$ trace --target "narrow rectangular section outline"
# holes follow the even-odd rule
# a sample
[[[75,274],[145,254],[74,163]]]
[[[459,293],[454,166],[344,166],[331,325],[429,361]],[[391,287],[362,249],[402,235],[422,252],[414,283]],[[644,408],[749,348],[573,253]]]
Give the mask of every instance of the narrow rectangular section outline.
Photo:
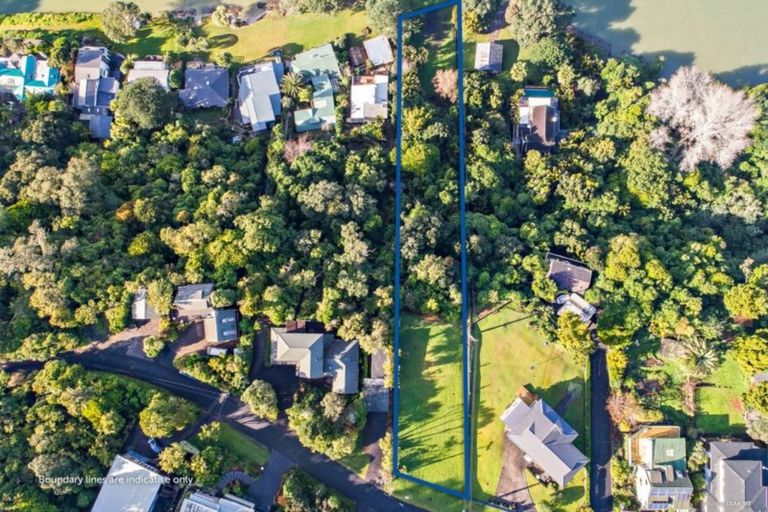
[[[397,84],[396,129],[395,209],[394,290],[393,340],[394,348],[393,437],[393,475],[453,496],[465,500],[471,500],[472,483],[471,466],[471,445],[469,350],[468,344],[469,336],[467,261],[466,239],[467,235],[466,220],[465,189],[466,178],[465,169],[465,123],[463,77],[464,69],[463,63],[464,51],[462,27],[462,0],[448,0],[400,14],[397,21]],[[461,308],[461,326],[463,389],[464,463],[464,486],[462,493],[399,471],[399,430],[400,384],[399,380],[400,364],[400,291],[401,263],[400,250],[401,212],[402,102],[402,75],[403,23],[410,19],[440,10],[446,8],[456,8],[456,52],[458,79],[459,200],[460,228],[460,275],[462,303]]]

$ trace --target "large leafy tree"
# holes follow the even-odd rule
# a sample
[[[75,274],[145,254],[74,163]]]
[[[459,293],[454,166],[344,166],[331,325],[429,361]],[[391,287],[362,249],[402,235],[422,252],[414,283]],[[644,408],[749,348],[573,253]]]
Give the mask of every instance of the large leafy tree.
[[[141,12],[138,6],[132,2],[115,1],[109,4],[107,8],[103,11],[101,17],[102,25],[105,35],[113,41],[123,43],[131,39],[135,36],[141,20]]]
[[[136,80],[128,84],[120,90],[115,101],[115,118],[118,123],[142,130],[153,130],[169,122],[176,106],[176,98],[174,94],[167,91],[153,78],[145,77]]]
[[[558,0],[511,0],[505,14],[507,22],[511,24],[515,37],[521,46],[531,46],[542,40],[559,34],[564,26],[568,23],[572,16],[572,11]]]

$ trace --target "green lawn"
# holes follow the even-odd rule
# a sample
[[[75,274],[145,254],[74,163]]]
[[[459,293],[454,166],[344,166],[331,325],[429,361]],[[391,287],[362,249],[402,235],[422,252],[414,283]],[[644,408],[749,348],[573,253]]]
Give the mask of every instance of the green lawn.
[[[5,0],[0,3],[0,13],[33,12],[71,12],[74,4],[60,0]],[[133,0],[142,10],[156,13],[165,10],[192,8],[220,3],[212,0]],[[101,12],[112,0],[77,0],[76,5],[77,11],[86,12]],[[246,8],[256,2],[252,0],[228,0],[227,4],[238,5]]]
[[[744,433],[745,427],[743,415],[744,411],[740,396],[747,391],[749,386],[749,381],[732,356],[728,353],[719,369],[697,388],[697,410],[695,425],[701,432],[711,434],[737,434]]]
[[[427,481],[461,492],[464,484],[464,471],[463,400],[461,332],[458,326],[424,320],[413,316],[405,315],[402,320],[401,329],[400,407],[399,462],[401,471]],[[396,484],[397,494],[431,510],[461,510],[461,502],[446,494],[431,491],[425,487],[399,479]]]
[[[502,44],[503,49],[502,72],[508,71],[517,60],[520,53],[520,47],[513,37],[510,27],[506,27],[501,30],[498,38],[495,42]],[[476,44],[480,42],[487,42],[491,40],[491,33],[485,34],[473,34],[465,37],[464,44],[464,66],[465,70],[474,70]]]
[[[222,422],[218,446],[229,454],[242,465],[246,472],[250,469],[254,474],[260,472],[260,468],[266,464],[269,458],[270,453],[268,448],[252,440],[245,435]]]
[[[426,47],[429,51],[427,61],[420,69],[419,73],[422,85],[425,91],[432,91],[433,87],[431,81],[438,69],[457,69],[457,63],[456,54],[457,48],[455,36],[455,24],[452,14],[452,9],[445,8],[422,17],[423,31],[415,34],[412,39],[411,43],[415,48]]]
[[[530,324],[532,317],[528,314],[516,312],[508,306],[478,322],[475,335],[480,341],[476,387],[479,391],[478,408],[475,412],[476,452],[476,478],[474,484],[475,496],[486,498],[494,497],[503,462],[503,424],[498,417],[516,397],[517,390],[525,384],[554,408],[570,389],[571,399],[564,418],[580,434],[575,445],[586,453],[588,422],[583,371],[574,365],[570,357],[532,328]],[[556,497],[552,489],[538,484],[529,489],[535,502],[554,499],[564,511],[576,510],[584,498],[583,471]]]
[[[368,24],[364,10],[344,10],[332,15],[302,14],[283,17],[272,11],[265,18],[251,25],[236,29],[218,26],[208,23],[197,30],[198,34],[206,36],[209,46],[208,52],[199,52],[200,57],[210,58],[224,52],[232,54],[236,61],[241,63],[255,61],[269,56],[271,51],[279,49],[289,56],[313,47],[330,42],[347,33],[361,35]],[[169,51],[182,52],[176,44],[171,25],[167,23],[150,23],[138,32],[137,37],[125,44],[116,44],[117,49],[124,54],[148,55],[161,54]],[[44,22],[20,22],[13,18],[0,19],[0,31],[42,29],[52,32],[74,31],[93,36],[99,36],[101,25],[97,17],[83,21],[63,17],[47,16]]]
[[[343,10],[332,15],[302,14],[284,17],[272,12],[263,19],[252,25],[237,29],[233,29],[207,24],[204,28],[205,35],[216,47],[212,48],[213,53],[226,51],[247,62],[267,56],[272,50],[279,49],[289,56],[319,45],[327,43],[346,33],[361,34],[367,25],[367,19],[364,11]]]

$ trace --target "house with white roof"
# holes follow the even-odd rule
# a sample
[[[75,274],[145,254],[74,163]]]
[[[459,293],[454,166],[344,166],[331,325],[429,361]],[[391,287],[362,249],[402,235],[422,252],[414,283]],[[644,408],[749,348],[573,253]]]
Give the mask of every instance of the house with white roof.
[[[479,71],[495,72],[497,73],[501,71],[503,59],[503,47],[501,44],[494,42],[481,42],[476,44],[475,61],[475,69]]]
[[[114,460],[105,478],[91,512],[152,512],[162,486],[167,479],[155,469],[146,464],[126,455],[117,455]]]
[[[364,47],[368,58],[375,67],[392,63],[394,60],[393,52],[388,39],[383,34],[378,36],[364,41]]]
[[[195,492],[183,500],[178,512],[253,512],[255,509],[255,504],[231,494],[227,494],[223,497],[216,497],[200,492]]]
[[[350,89],[350,116],[348,120],[351,123],[363,123],[374,119],[381,118],[386,119],[388,114],[388,87],[389,77],[385,75],[368,76],[354,77]]]
[[[240,87],[239,94],[239,110],[242,123],[250,126],[254,132],[264,131],[276,121],[281,112],[281,100],[280,85],[284,72],[284,66],[280,60],[261,63],[243,70],[237,75]]]

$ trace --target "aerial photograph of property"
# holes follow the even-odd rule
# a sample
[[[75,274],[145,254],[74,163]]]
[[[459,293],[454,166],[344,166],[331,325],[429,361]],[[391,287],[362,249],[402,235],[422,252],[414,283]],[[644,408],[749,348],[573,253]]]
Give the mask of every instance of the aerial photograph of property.
[[[0,512],[768,512],[768,0],[0,0]]]

